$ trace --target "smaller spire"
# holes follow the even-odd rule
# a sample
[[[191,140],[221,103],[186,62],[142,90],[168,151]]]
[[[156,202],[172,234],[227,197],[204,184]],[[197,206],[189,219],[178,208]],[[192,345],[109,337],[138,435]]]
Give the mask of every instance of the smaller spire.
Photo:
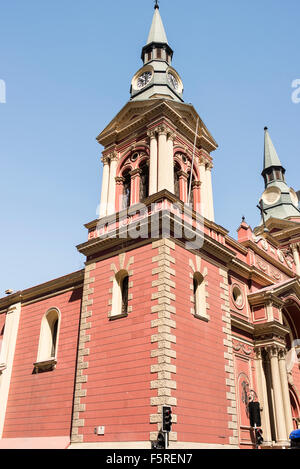
[[[156,43],[168,44],[168,42],[165,30],[161,16],[159,10],[159,6],[157,1],[156,0],[155,6],[155,10],[152,23],[147,42],[147,44]]]
[[[265,134],[265,138],[264,136],[265,141],[264,146],[264,170],[265,170],[271,167],[282,167],[282,165],[279,158],[275,148],[271,139],[268,131],[268,127],[264,127]]]

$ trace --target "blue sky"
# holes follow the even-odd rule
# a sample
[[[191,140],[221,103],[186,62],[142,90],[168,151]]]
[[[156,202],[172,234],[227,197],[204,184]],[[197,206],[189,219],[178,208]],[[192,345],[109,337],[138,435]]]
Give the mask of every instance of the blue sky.
[[[101,188],[101,148],[95,138],[129,99],[129,90],[132,77],[141,66],[140,53],[146,42],[153,15],[153,0],[104,0],[11,0],[7,2],[0,0],[0,79],[6,82],[6,104],[0,104],[0,149],[1,177],[0,192],[2,227],[0,234],[0,298],[6,289],[24,289],[82,268],[84,260],[75,247],[86,240],[86,231],[83,224],[96,218]],[[286,171],[287,183],[296,190],[300,190],[299,171],[300,136],[299,127],[300,105],[292,102],[292,81],[300,77],[299,58],[299,33],[300,0],[209,0],[160,0],[160,10],[170,44],[174,51],[173,64],[183,79],[185,101],[193,104],[219,145],[214,155],[213,181],[216,222],[228,229],[234,238],[243,215],[253,228],[260,222],[256,205],[264,188],[261,176],[263,157],[263,129],[266,124]]]

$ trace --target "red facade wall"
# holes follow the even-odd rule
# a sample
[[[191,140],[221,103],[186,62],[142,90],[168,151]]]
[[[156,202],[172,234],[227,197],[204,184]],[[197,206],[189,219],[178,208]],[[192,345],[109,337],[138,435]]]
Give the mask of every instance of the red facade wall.
[[[74,384],[78,341],[78,331],[80,315],[82,288],[68,292],[22,307],[11,382],[4,428],[3,438],[19,438],[61,436],[69,436],[71,426]],[[58,308],[61,313],[61,320],[57,358],[58,362],[55,370],[37,374],[33,374],[33,365],[37,359],[41,322],[45,313],[52,307]]]
[[[192,292],[191,288],[192,280],[189,276],[192,272],[189,262],[189,258],[194,256],[181,247],[176,246],[175,254],[176,262],[176,342],[175,349],[177,354],[176,363],[177,372],[176,374],[177,388],[174,394],[177,398],[178,408],[178,423],[175,430],[178,434],[178,441],[209,443],[214,444],[228,444],[229,438],[226,390],[225,362],[224,355],[225,348],[223,342],[225,335],[222,330],[224,326],[221,307],[222,301],[220,284],[222,280],[217,266],[206,261],[202,260],[201,271],[207,266],[208,274],[205,279],[208,283],[207,288],[210,320],[206,322],[195,318],[191,313],[192,304],[191,299]]]
[[[88,377],[87,382],[82,385],[82,389],[86,392],[86,397],[81,398],[81,404],[86,405],[86,411],[82,412],[80,418],[84,419],[84,428],[79,428],[79,433],[84,435],[84,442],[93,442],[102,443],[108,441],[149,441],[149,435],[151,428],[149,417],[150,411],[150,398],[155,394],[150,385],[152,377],[150,372],[151,364],[151,319],[151,295],[152,291],[151,284],[152,258],[153,252],[150,244],[127,252],[124,263],[125,267],[132,255],[134,259],[128,270],[132,272],[129,291],[130,298],[128,306],[132,308],[127,317],[113,320],[109,320],[108,314],[111,309],[110,301],[112,296],[112,278],[115,274],[110,265],[115,264],[117,270],[121,269],[119,257],[115,256],[108,259],[97,262],[96,267],[90,274],[96,279],[93,285],[93,293],[88,296],[92,303],[90,308],[92,312],[91,320],[90,340],[86,346],[89,348],[88,367],[84,373]],[[105,426],[105,434],[101,437],[94,434],[95,426]]]

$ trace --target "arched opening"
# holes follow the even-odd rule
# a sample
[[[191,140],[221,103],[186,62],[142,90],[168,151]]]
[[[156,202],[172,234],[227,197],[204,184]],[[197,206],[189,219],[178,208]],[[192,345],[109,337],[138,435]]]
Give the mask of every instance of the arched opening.
[[[180,199],[180,176],[181,168],[178,162],[175,162],[174,169],[174,195]]]
[[[205,283],[203,275],[199,272],[196,272],[193,277],[193,287],[195,311],[195,315],[200,317],[204,317],[207,315],[206,312],[206,296]]]
[[[195,182],[195,178],[194,173],[192,176],[190,170],[188,174],[187,193],[187,200],[191,208],[195,207],[194,206],[194,188],[193,183]]]
[[[125,270],[120,270],[115,276],[113,280],[112,303],[112,310],[110,316],[112,318],[116,318],[118,317],[128,315],[129,286],[129,273]]]
[[[140,176],[140,201],[142,201],[148,197],[149,195],[149,168],[148,163],[149,162],[145,161],[141,163],[140,168],[141,171]]]
[[[59,329],[60,313],[58,309],[54,308],[48,311],[44,316],[42,320],[41,327],[39,345],[37,362],[42,362],[57,358],[58,337]]]
[[[122,209],[125,209],[129,207],[130,206],[131,198],[131,178],[130,171],[128,168],[123,174],[123,198]]]
[[[296,430],[300,428],[300,408],[299,401],[295,393],[291,387],[290,387],[289,391],[291,404],[292,411],[293,425],[294,429]]]

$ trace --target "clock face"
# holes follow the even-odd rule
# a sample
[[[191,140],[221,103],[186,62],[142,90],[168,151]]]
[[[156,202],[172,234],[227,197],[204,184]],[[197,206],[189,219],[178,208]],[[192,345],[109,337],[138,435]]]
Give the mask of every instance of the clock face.
[[[262,196],[262,198],[263,202],[267,205],[273,205],[277,203],[279,201],[281,193],[280,189],[277,187],[268,187],[270,188],[266,189]]]
[[[145,87],[151,80],[152,76],[152,72],[148,71],[145,71],[137,80],[137,85],[138,89],[141,89]]]
[[[168,75],[168,80],[171,86],[176,90],[178,90],[179,86],[179,83],[177,78],[173,74],[169,72]]]

